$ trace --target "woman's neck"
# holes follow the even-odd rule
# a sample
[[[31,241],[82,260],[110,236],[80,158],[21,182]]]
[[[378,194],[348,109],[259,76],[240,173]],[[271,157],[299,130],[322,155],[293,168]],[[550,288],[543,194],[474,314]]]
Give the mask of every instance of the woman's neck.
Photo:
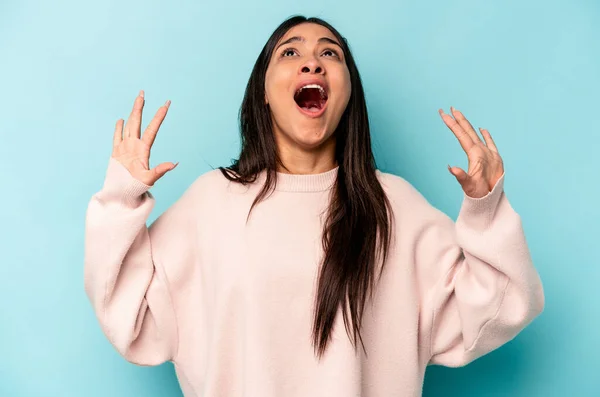
[[[289,145],[278,145],[278,151],[282,164],[277,165],[277,172],[289,174],[299,174],[304,175],[324,173],[330,171],[338,166],[335,156],[335,139],[330,139],[319,147],[311,150],[307,150]]]

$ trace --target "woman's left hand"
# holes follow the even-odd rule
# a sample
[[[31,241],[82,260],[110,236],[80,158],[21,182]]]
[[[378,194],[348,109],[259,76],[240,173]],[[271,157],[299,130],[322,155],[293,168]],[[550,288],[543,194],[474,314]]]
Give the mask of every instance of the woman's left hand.
[[[439,112],[444,122],[457,138],[461,146],[467,155],[468,159],[468,171],[466,172],[461,168],[448,166],[449,171],[454,175],[466,194],[470,197],[475,198],[480,198],[486,196],[493,188],[504,173],[503,161],[499,154],[494,142],[489,132],[485,129],[479,129],[484,140],[482,140],[470,123],[461,112],[451,107],[452,116],[444,113],[440,108]]]

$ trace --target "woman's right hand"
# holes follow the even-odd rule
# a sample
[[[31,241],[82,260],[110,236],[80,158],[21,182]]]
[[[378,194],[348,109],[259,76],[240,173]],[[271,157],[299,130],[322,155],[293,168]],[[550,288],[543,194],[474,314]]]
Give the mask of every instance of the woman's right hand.
[[[171,101],[167,101],[164,106],[160,107],[141,137],[141,128],[142,112],[144,104],[144,92],[140,90],[140,93],[136,99],[131,113],[123,129],[124,122],[123,119],[118,120],[115,129],[113,143],[113,148],[112,157],[126,167],[132,176],[146,185],[151,186],[166,173],[176,167],[176,164],[170,162],[162,163],[150,170],[149,163],[150,152],[157,133],[166,115]]]

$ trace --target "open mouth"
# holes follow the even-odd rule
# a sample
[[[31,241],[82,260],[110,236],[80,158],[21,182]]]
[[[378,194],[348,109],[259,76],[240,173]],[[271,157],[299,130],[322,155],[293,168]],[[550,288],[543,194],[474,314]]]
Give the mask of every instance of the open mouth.
[[[306,112],[313,113],[319,113],[324,108],[328,98],[327,94],[324,88],[317,84],[310,84],[300,88],[294,95],[294,100],[300,108]]]

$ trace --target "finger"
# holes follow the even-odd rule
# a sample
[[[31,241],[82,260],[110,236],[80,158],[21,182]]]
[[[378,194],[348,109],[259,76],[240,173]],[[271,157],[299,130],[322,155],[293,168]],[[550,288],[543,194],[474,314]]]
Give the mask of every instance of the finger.
[[[451,108],[452,114],[458,123],[465,132],[472,138],[473,142],[482,142],[472,125],[461,112],[452,107]]]
[[[134,102],[134,106],[125,126],[125,138],[139,138],[141,133],[141,128],[142,114],[144,102],[144,92],[142,89],[139,94],[136,98]]]
[[[491,150],[497,153],[498,153],[498,150],[488,130],[486,129],[479,128],[480,131],[483,137],[487,147]]]
[[[153,168],[152,171],[154,175],[154,181],[158,180],[168,172],[174,169],[179,163],[165,162],[167,163],[162,163]]]
[[[113,148],[116,148],[122,141],[123,125],[124,121],[123,119],[119,119],[116,124],[114,132],[113,141]]]
[[[448,165],[448,169],[451,174],[455,176],[460,185],[464,188],[469,181],[469,176],[464,170],[459,167],[452,167]]]
[[[439,113],[442,119],[447,126],[455,135],[464,151],[466,152],[475,144],[473,140],[462,128],[456,121],[453,117],[444,113],[442,109],[439,109]]]
[[[142,139],[145,142],[151,147],[153,144],[156,137],[158,131],[162,123],[165,118],[171,103],[169,99],[164,106],[160,107],[152,120],[144,132]]]

